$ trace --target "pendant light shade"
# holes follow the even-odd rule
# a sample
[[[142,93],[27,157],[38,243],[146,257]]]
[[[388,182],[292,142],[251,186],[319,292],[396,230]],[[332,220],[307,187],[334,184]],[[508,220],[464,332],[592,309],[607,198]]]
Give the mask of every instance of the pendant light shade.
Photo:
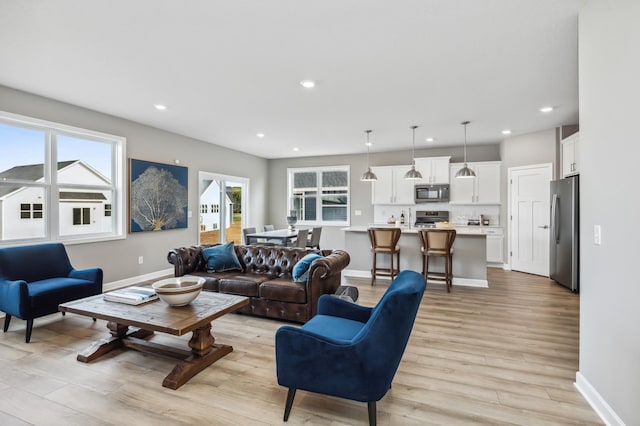
[[[367,136],[367,143],[366,141],[367,149],[367,169],[360,179],[362,181],[377,181],[377,177],[371,170],[370,164],[369,157],[370,148],[371,144],[369,140],[370,132],[371,134],[372,130],[365,130],[365,132]]]
[[[413,130],[412,149],[412,162],[411,169],[404,175],[404,179],[413,180],[423,179],[422,178],[422,176],[420,172],[415,169],[415,129],[419,126],[411,126],[412,132]]]
[[[457,178],[475,178],[476,176],[474,171],[468,167],[467,161],[466,150],[467,135],[466,134],[466,128],[470,121],[465,121],[461,123],[464,127],[464,167],[459,170],[458,171],[455,176]]]

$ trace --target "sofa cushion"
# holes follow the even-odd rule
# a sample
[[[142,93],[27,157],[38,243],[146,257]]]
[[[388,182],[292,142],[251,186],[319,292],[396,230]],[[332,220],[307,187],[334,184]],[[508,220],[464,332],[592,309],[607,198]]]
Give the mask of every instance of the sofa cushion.
[[[306,282],[308,277],[308,271],[312,262],[317,259],[322,258],[322,256],[316,253],[310,253],[306,255],[295,264],[292,271],[293,280],[297,282]]]
[[[189,275],[200,277],[205,279],[203,286],[203,290],[214,291],[216,292],[219,291],[219,281],[224,278],[234,276],[238,274],[238,271],[215,272],[211,273],[196,271],[189,273]]]
[[[250,297],[258,297],[259,292],[258,288],[260,284],[270,279],[270,277],[266,275],[246,273],[242,275],[237,275],[221,279],[219,283],[219,292],[240,295]]]
[[[262,283],[259,287],[259,296],[264,299],[271,300],[294,303],[305,303],[307,298],[305,286],[302,284],[294,282],[289,278],[277,278]]]
[[[242,267],[236,255],[234,248],[234,241],[224,244],[202,249],[203,255],[206,261],[206,266],[207,272],[222,272],[234,270],[242,271]]]

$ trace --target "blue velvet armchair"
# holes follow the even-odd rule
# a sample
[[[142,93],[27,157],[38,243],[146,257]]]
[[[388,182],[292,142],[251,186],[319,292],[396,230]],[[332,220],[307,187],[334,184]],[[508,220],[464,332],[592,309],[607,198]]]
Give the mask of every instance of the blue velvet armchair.
[[[301,327],[283,326],[276,332],[275,343],[277,374],[278,383],[288,388],[288,392],[283,420],[287,422],[297,389],[368,403],[369,424],[376,425],[376,404],[388,391],[403,354],[427,283],[421,274],[409,270],[399,273],[374,309],[358,305],[325,294],[319,299],[318,314]]]
[[[14,316],[27,321],[26,334],[26,343],[30,342],[34,318],[58,312],[58,304],[102,293],[103,273],[99,268],[77,270],[72,267],[64,245],[60,243],[43,244],[0,248],[0,310],[6,313],[3,332],[8,330],[11,318]]]

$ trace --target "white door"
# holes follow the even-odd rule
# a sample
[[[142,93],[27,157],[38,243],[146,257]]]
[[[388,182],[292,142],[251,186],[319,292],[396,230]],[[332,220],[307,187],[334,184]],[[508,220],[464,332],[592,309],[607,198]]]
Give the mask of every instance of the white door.
[[[550,214],[550,182],[552,178],[552,164],[547,164],[521,167],[509,168],[509,174],[510,226],[511,269],[544,276],[549,276],[549,236]]]

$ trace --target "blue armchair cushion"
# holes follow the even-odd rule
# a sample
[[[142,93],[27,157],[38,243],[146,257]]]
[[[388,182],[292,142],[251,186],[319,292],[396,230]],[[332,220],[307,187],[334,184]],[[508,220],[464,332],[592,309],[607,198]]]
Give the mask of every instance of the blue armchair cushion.
[[[219,245],[203,249],[202,252],[206,260],[207,272],[222,272],[234,270],[242,271],[242,267],[235,252],[233,241],[226,244]]]
[[[310,253],[306,255],[295,264],[292,271],[292,276],[294,281],[299,282],[306,282],[308,278],[308,271],[312,262],[318,259],[323,257],[316,253]]]

